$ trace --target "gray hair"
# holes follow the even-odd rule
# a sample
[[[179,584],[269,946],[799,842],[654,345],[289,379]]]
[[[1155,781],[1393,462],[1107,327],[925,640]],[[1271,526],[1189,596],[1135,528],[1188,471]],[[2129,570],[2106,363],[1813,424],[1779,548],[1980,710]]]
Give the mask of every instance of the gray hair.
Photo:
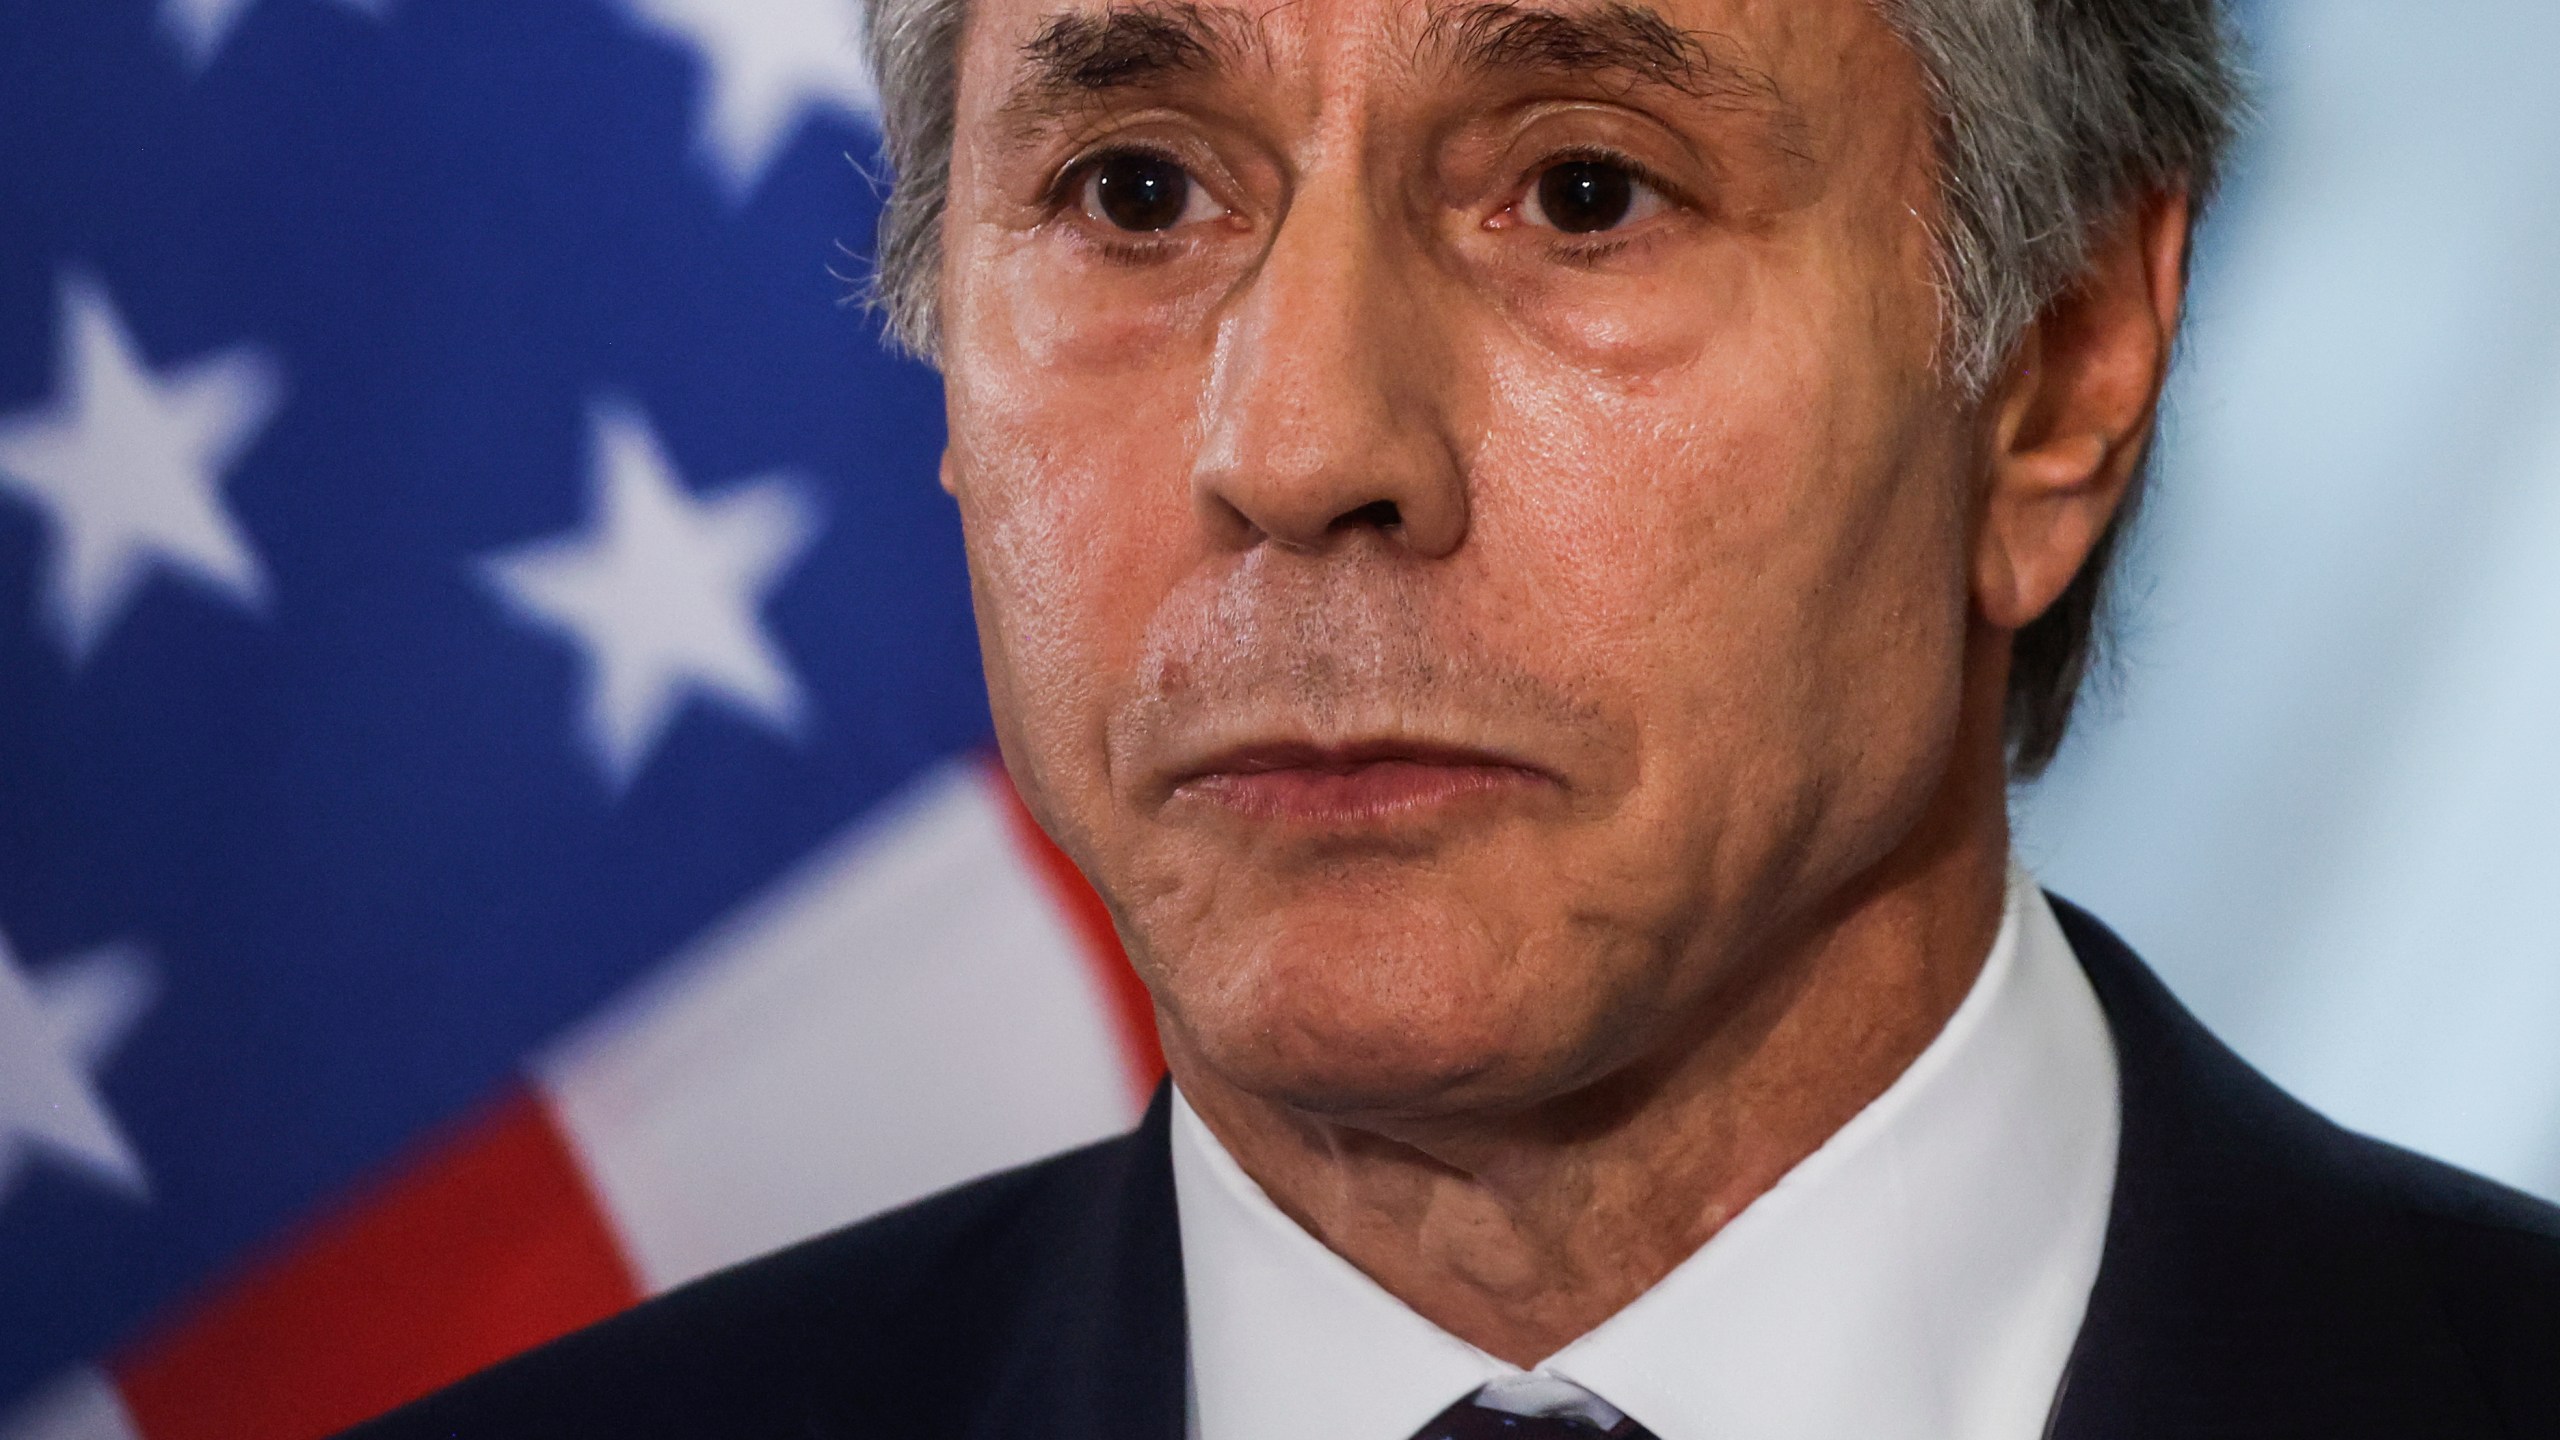
[[[2243,103],[2237,44],[2222,0],[1870,0],[1923,64],[1938,124],[1942,203],[1935,236],[1943,313],[1940,367],[1950,383],[1971,396],[1986,390],[2027,325],[2082,272],[2099,227],[2149,196],[2182,189],[2199,216],[2215,191]],[[881,97],[885,150],[895,178],[880,220],[872,297],[885,315],[891,342],[925,360],[935,358],[941,222],[947,202],[960,44],[968,0],[866,0],[868,52]],[[2099,642],[2111,574],[2144,487],[2141,475],[2065,595],[2015,637],[2006,721],[2014,773],[2037,774],[2058,750]]]

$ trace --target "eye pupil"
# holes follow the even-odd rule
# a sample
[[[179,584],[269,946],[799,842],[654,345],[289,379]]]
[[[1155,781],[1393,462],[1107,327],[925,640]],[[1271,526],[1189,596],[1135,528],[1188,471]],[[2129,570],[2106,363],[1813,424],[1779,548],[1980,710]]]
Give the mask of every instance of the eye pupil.
[[[1586,233],[1610,229],[1622,221],[1634,204],[1633,178],[1625,168],[1598,161],[1579,160],[1563,162],[1548,169],[1539,179],[1538,194],[1540,209],[1556,229],[1570,233]]]
[[[1120,154],[1103,159],[1095,171],[1095,198],[1102,217],[1120,229],[1143,232],[1162,231],[1177,223],[1187,206],[1191,181],[1181,167],[1160,157],[1140,154]]]

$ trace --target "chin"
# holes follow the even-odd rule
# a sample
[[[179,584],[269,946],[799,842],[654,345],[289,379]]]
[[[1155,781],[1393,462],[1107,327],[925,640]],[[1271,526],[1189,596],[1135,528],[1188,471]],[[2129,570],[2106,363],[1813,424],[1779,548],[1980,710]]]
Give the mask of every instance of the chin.
[[[1602,1019],[1605,977],[1556,947],[1505,944],[1480,925],[1402,921],[1311,908],[1225,933],[1251,940],[1186,947],[1161,976],[1165,999],[1188,1049],[1225,1084],[1298,1110],[1330,1116],[1427,1116],[1533,1104],[1585,1084],[1618,1037]]]

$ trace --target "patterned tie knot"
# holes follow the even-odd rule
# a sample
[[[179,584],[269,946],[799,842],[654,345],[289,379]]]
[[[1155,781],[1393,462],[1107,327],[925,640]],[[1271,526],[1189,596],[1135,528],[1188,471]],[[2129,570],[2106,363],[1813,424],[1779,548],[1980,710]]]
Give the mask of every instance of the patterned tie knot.
[[[1444,1411],[1417,1433],[1413,1440],[1655,1440],[1642,1426],[1579,1386],[1549,1375],[1525,1375],[1490,1384]]]

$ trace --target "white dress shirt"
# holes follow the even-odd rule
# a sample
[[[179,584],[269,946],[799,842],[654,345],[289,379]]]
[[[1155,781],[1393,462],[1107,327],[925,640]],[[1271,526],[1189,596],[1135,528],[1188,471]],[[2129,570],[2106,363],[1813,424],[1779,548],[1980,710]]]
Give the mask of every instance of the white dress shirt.
[[[1590,1392],[1666,1440],[2028,1440],[2042,1435],[2097,1272],[2113,1187],[2118,1135],[2118,1070],[2107,1022],[2042,893],[2023,871],[2012,871],[2002,927],[1977,983],[1939,1035],[1887,1090],[1646,1294],[1527,1374],[1434,1326],[1321,1244],[1273,1205],[1177,1094],[1172,1145],[1188,1311],[1194,1440],[1405,1440],[1447,1406],[1487,1385],[1529,1396]]]

